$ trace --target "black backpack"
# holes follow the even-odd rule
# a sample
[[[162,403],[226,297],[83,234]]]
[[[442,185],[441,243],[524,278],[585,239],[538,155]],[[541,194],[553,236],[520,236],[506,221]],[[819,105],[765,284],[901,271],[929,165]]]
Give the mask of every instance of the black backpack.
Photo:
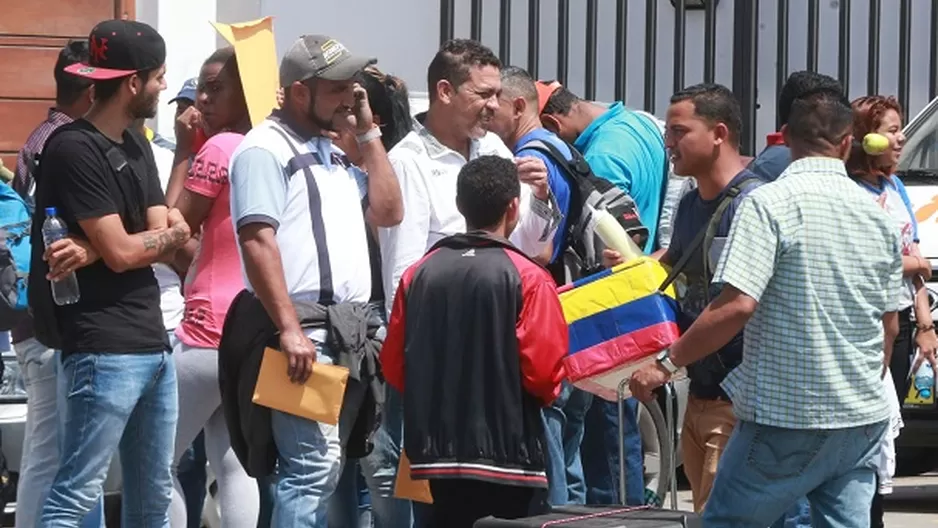
[[[628,235],[640,248],[645,246],[650,232],[642,223],[634,200],[614,184],[594,174],[585,158],[572,145],[566,144],[573,156],[570,161],[550,142],[534,140],[523,145],[522,150],[532,149],[549,157],[561,170],[570,187],[570,205],[565,214],[568,219],[563,239],[562,258],[548,267],[557,283],[564,284],[592,274],[602,270],[602,251],[607,248],[594,230],[594,222],[588,205],[596,210],[605,210],[615,217]]]

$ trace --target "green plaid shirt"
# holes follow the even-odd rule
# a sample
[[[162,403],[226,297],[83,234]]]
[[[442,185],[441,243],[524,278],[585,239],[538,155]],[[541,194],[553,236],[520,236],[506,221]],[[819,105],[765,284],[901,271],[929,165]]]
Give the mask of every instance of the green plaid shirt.
[[[760,303],[746,328],[743,361],[722,383],[740,419],[765,425],[794,429],[833,429],[855,427],[887,420],[889,413],[881,379],[883,364],[883,313],[897,310],[902,271],[899,234],[893,221],[860,187],[850,180],[841,161],[833,158],[807,158],[794,161],[776,182],[754,189],[740,205],[713,281],[730,284]]]

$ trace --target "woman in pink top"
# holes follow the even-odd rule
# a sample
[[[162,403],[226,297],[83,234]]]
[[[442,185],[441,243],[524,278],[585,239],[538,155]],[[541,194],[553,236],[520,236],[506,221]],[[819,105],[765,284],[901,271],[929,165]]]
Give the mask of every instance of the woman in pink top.
[[[232,47],[217,50],[204,64],[199,75],[196,106],[201,116],[201,125],[208,139],[196,155],[175,206],[179,209],[190,225],[202,227],[200,244],[187,274],[184,288],[185,302],[184,319],[175,332],[180,341],[174,351],[176,361],[180,407],[175,446],[175,465],[202,429],[205,433],[206,455],[218,482],[223,527],[256,527],[258,512],[258,490],[255,482],[245,472],[232,450],[222,409],[218,381],[218,348],[225,316],[234,297],[243,287],[237,244],[230,216],[228,171],[230,158],[250,127],[250,122],[235,55]],[[184,528],[186,524],[186,504],[177,478],[170,513],[172,528]]]

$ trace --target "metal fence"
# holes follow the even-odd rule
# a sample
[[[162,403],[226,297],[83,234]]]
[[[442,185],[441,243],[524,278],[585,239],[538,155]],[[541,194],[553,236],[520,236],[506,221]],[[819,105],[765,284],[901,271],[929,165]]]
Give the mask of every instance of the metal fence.
[[[536,78],[545,65],[541,53],[556,45],[554,77],[566,85],[570,79],[570,62],[583,60],[582,97],[596,100],[599,89],[619,100],[625,100],[640,83],[642,91],[641,106],[654,114],[658,101],[691,82],[722,82],[731,86],[742,104],[744,123],[742,149],[746,154],[758,150],[757,135],[758,127],[774,129],[777,124],[774,114],[775,96],[792,69],[819,71],[838,77],[850,94],[859,95],[864,87],[854,79],[865,78],[865,93],[879,93],[883,76],[881,62],[883,53],[899,39],[895,65],[888,59],[890,83],[897,72],[897,82],[891,85],[907,114],[913,102],[911,96],[913,51],[927,54],[927,79],[920,78],[915,104],[919,106],[938,95],[938,0],[916,0],[914,14],[912,0],[872,0],[826,0],[824,15],[837,11],[836,72],[822,69],[822,48],[831,35],[832,24],[823,22],[821,0],[669,0],[643,0],[527,0],[469,0],[469,36],[481,41],[486,27],[483,9],[497,8],[497,50],[503,62],[511,63],[512,47],[521,38],[526,39],[526,67]],[[692,41],[691,51],[698,53],[697,44],[702,45],[701,73],[687,80],[688,16],[700,20],[702,14],[703,42]],[[718,17],[721,24],[732,22],[731,52],[720,56],[732,61],[731,77],[717,75],[718,39]],[[440,0],[440,42],[456,37],[457,0]],[[612,44],[614,75],[605,75],[606,87],[599,82],[598,50]],[[671,87],[661,86],[658,78],[664,66],[658,44],[671,45]],[[599,12],[608,13],[614,8],[614,37],[600,36],[599,25],[613,25]],[[642,46],[641,81],[632,79],[636,68],[632,47]],[[583,55],[571,58],[574,30],[584,39]],[[512,22],[512,14],[525,8],[527,32],[518,32],[518,21]],[[629,19],[641,8],[643,35],[633,39],[636,23]],[[585,25],[571,26],[571,12],[579,17],[577,10],[585,11]],[[760,106],[771,105],[771,118],[757,122]],[[918,29],[927,26],[928,35],[913,39],[913,18]],[[883,25],[884,15],[891,17],[898,6],[898,24]],[[775,48],[774,64],[766,58],[761,47]],[[805,46],[804,62],[791,53]],[[556,30],[548,34],[543,26],[556,20]],[[659,37],[669,28],[673,43]],[[672,24],[662,15],[672,11]],[[927,8],[927,21],[919,19]],[[774,31],[763,31],[772,24]],[[833,71],[833,60],[826,62]],[[759,100],[760,84],[763,97]]]

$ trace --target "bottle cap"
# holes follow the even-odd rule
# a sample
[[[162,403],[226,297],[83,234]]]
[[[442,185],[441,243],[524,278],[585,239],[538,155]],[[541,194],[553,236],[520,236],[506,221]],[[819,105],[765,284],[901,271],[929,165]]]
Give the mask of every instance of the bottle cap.
[[[57,211],[55,207],[46,207],[45,210],[45,214],[47,217],[56,216]]]

